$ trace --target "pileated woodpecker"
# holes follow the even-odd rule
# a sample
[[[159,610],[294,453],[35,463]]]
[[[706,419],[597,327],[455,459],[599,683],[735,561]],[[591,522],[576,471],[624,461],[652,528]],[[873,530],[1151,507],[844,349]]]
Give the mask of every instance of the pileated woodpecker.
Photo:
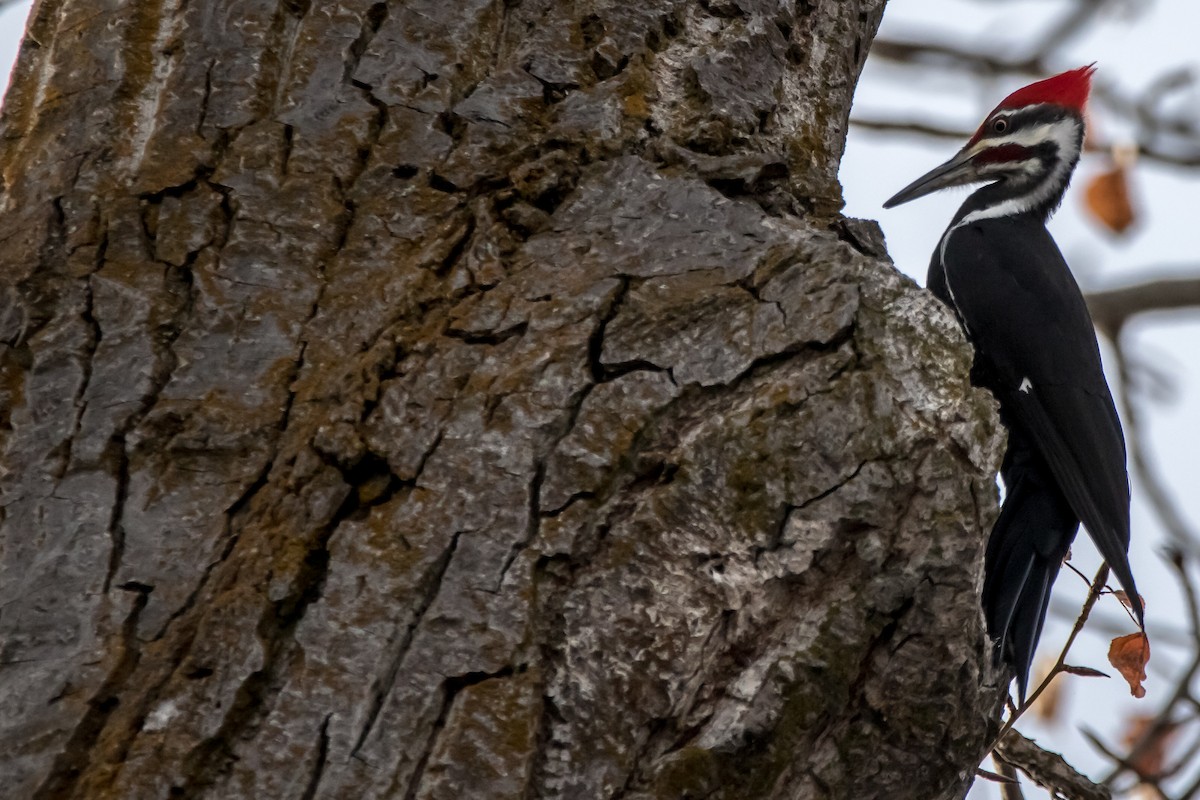
[[[988,181],[965,200],[934,250],[926,286],[955,313],[975,351],[972,381],[994,393],[1010,437],[1000,473],[1007,493],[986,549],[983,608],[997,656],[1012,666],[1023,703],[1032,659],[1042,628],[1054,581],[1081,521],[1126,592],[1140,625],[1144,613],[1129,565],[1129,490],[1123,432],[1103,371],[1093,325],[1081,292],[1044,223],[1060,203],[1082,150],[1084,115],[1093,65],[1036,82],[1009,95],[986,118],[972,138],[953,158],[914,181],[885,203],[886,209],[944,188]]]

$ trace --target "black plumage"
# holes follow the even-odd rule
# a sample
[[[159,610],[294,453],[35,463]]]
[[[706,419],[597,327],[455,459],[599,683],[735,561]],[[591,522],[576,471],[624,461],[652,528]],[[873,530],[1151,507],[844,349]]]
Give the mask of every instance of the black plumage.
[[[1126,556],[1129,544],[1129,495],[1123,430],[1104,375],[1094,330],[1081,292],[1036,210],[1017,215],[977,221],[952,229],[932,259],[927,286],[957,314],[975,350],[974,382],[992,392],[1000,402],[1002,420],[1010,435],[1001,475],[1008,494],[987,546],[983,600],[987,621],[1002,656],[1016,670],[1021,696],[1025,694],[1029,669],[1049,601],[1051,587],[1081,521],[1120,582],[1134,598],[1136,589]],[[974,204],[970,200],[958,214],[964,217]]]
[[[1082,294],[1045,223],[1063,196],[1082,149],[1083,113],[1093,68],[1085,66],[1022,88],[1001,102],[958,155],[912,183],[885,204],[887,208],[945,187],[988,181],[962,204],[933,252],[927,287],[955,313],[975,351],[972,380],[996,395],[1009,437],[1001,474],[1007,492],[986,549],[982,604],[998,656],[1013,667],[1022,700],[1055,579],[1081,521],[1127,594],[1139,624],[1144,615],[1127,557],[1130,539],[1129,491],[1123,430],[1105,378],[1095,332]]]

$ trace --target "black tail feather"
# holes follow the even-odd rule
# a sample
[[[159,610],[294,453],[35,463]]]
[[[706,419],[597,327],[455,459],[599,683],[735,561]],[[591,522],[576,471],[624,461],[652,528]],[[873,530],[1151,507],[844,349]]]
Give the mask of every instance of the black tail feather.
[[[983,603],[989,633],[996,643],[997,655],[1012,667],[1018,683],[1019,697],[1023,703],[1027,691],[1030,668],[1047,611],[1052,587],[1079,526],[1079,521],[1041,459],[1019,447],[1014,450],[1010,445],[1003,471],[1008,494],[990,536],[986,552]]]

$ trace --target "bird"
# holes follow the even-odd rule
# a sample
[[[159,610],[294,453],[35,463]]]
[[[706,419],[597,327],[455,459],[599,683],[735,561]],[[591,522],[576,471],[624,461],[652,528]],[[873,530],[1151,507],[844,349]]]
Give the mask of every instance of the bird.
[[[1144,608],[1129,564],[1130,499],[1123,429],[1104,374],[1095,331],[1083,295],[1045,223],[1060,204],[1083,149],[1085,110],[1095,64],[1048,77],[1012,92],[989,113],[969,141],[949,160],[916,179],[883,204],[891,208],[945,188],[984,183],[964,200],[933,250],[926,287],[953,312],[974,350],[971,381],[994,394],[1008,438],[1000,473],[1006,491],[985,550],[982,607],[996,662],[1006,662],[1017,680],[1020,703],[1025,702],[1031,664],[1047,611],[1052,587],[1081,523],[1123,588],[1138,625],[1144,629]]]

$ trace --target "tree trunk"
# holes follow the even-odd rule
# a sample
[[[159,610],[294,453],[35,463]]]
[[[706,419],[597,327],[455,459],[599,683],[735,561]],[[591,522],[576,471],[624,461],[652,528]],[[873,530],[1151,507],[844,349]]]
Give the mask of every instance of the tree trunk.
[[[505,0],[310,3],[306,0],[39,0],[4,109],[0,380],[4,477],[0,575],[0,793],[16,798],[926,798],[965,791],[1001,702],[977,606],[982,545],[993,510],[997,429],[989,398],[968,386],[969,353],[947,313],[889,266],[876,225],[841,218],[837,172],[854,85],[884,2]]]

